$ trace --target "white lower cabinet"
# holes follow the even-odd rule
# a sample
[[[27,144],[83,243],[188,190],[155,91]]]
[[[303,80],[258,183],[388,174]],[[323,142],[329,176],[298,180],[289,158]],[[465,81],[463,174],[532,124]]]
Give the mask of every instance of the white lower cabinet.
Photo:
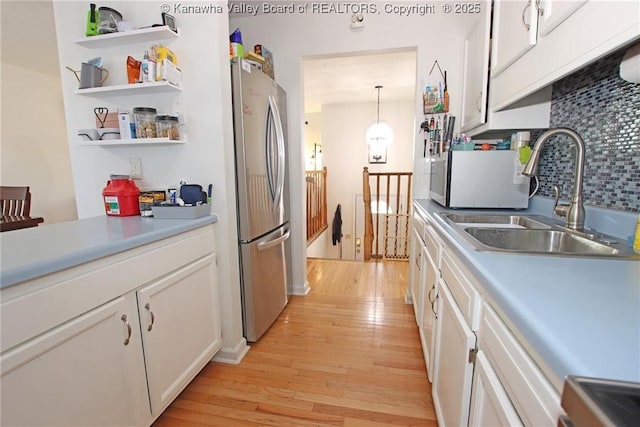
[[[214,254],[210,255],[158,281],[139,290],[137,296],[146,366],[152,415],[156,417],[161,413],[214,355],[221,346],[221,332],[218,305],[218,294]]]
[[[11,350],[2,355],[1,378],[2,410],[0,420],[1,425],[10,426],[61,425],[68,426],[123,426],[144,425],[149,417],[146,380],[135,294],[130,293],[94,309]],[[35,311],[29,315],[39,314]]]
[[[473,357],[470,357],[470,350],[475,349],[476,337],[468,325],[462,313],[458,307],[446,283],[441,279],[439,292],[440,300],[437,337],[435,350],[436,368],[432,390],[434,405],[439,424],[443,426],[466,426],[468,421],[473,369]]]
[[[430,253],[427,247],[423,247],[423,281],[424,285],[423,300],[423,313],[422,328],[420,331],[424,358],[429,381],[433,382],[434,373],[436,368],[434,351],[435,345],[438,318],[439,300],[439,286],[440,272],[436,261],[438,253]]]
[[[423,256],[424,250],[423,251],[424,244],[421,235],[422,231],[418,229],[414,226],[412,233],[412,248],[410,282],[410,291],[416,322],[420,328],[422,324],[423,303],[422,302],[424,284],[422,271],[424,262]]]
[[[470,409],[469,422],[469,426],[507,426],[518,427],[523,425],[520,419],[500,381],[487,358],[484,352],[480,350],[477,355],[473,378],[473,386]]]
[[[420,249],[412,253],[412,262],[416,261],[419,252],[422,294],[420,330],[423,352],[429,377],[433,383],[431,391],[439,426],[495,427],[500,426],[554,426],[562,413],[559,393],[552,385],[541,369],[507,325],[509,321],[499,315],[483,285],[458,253],[447,244],[446,232],[441,229],[436,230],[437,224],[425,214],[423,240],[414,235]]]
[[[138,248],[2,290],[0,314],[4,331],[18,330],[4,346],[0,358],[0,426],[149,426],[195,376],[221,347],[221,325],[213,225]],[[115,280],[126,273],[126,280]]]
[[[534,361],[495,311],[489,304],[485,303],[483,309],[482,322],[478,332],[478,346],[485,354],[523,424],[535,426],[554,426],[562,412],[560,405],[560,396]]]

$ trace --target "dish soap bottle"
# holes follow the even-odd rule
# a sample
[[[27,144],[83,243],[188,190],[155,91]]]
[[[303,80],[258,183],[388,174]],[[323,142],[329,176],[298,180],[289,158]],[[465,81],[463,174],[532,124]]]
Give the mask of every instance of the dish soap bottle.
[[[636,253],[640,254],[640,215],[639,213],[638,218],[636,225],[635,234],[633,244],[633,249]]]

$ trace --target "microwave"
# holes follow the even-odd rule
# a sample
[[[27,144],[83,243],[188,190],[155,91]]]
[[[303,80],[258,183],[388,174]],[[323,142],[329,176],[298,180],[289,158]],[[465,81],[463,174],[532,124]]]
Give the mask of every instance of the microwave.
[[[475,151],[452,151],[441,153],[431,158],[430,198],[443,206],[451,208],[500,208],[523,209],[528,207],[530,183],[530,178],[523,176],[521,172],[524,166],[520,162],[517,150],[479,150]]]

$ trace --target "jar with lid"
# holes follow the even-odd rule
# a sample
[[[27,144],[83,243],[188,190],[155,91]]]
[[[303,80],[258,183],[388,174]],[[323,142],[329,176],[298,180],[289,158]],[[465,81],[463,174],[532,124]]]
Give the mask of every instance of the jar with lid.
[[[137,107],[133,109],[133,116],[136,129],[136,138],[157,138],[157,133],[155,119],[158,111],[154,108],[146,107]]]
[[[163,115],[158,115],[155,120],[156,126],[157,136],[161,138],[167,138],[171,140],[179,140],[179,122],[177,116]]]

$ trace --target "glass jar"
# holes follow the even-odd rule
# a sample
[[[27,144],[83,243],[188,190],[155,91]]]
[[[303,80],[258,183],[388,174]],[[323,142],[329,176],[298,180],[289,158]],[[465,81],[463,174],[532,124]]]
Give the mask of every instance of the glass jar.
[[[138,107],[133,109],[133,116],[136,129],[136,138],[157,138],[157,133],[155,119],[158,111],[154,108],[146,107]]]
[[[163,115],[159,115],[155,117],[157,136],[161,138],[167,138],[171,140],[179,140],[179,124],[177,116]]]

